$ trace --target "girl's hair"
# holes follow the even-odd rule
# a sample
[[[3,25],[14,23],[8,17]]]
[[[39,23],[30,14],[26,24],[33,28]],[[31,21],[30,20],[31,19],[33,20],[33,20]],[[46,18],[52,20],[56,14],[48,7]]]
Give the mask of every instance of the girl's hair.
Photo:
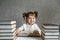
[[[23,13],[23,18],[25,19],[26,18],[27,19],[31,14],[31,16],[35,16],[37,19],[38,15],[38,12],[36,11],[32,12]]]

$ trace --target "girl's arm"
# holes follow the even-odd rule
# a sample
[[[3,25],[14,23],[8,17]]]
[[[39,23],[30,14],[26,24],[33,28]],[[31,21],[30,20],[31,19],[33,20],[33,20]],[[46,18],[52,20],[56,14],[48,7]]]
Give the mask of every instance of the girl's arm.
[[[34,30],[32,34],[31,32],[30,35],[35,36],[41,36],[41,31],[37,24],[35,24],[33,30]]]
[[[19,27],[16,31],[16,35],[19,35],[22,30],[23,32],[23,26]]]
[[[33,33],[41,36],[41,29],[37,26],[39,25],[35,24],[35,31],[34,29]]]

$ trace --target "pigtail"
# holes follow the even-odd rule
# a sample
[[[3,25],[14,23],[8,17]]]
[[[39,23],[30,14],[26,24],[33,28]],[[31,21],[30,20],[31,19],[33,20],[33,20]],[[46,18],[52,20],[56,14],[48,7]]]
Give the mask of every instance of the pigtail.
[[[34,11],[35,15],[35,17],[38,17],[38,12],[36,11]]]
[[[23,18],[25,19],[27,14],[28,13],[23,13]]]

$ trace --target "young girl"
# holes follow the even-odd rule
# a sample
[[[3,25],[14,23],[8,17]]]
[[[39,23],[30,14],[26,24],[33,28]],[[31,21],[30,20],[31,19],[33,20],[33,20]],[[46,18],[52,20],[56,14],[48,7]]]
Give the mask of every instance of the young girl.
[[[20,34],[20,32],[24,31],[30,34],[37,35],[41,35],[41,31],[37,24],[35,23],[38,16],[38,12],[36,11],[33,12],[23,13],[23,18],[25,19],[26,23],[25,23],[20,27],[16,30],[16,34]]]

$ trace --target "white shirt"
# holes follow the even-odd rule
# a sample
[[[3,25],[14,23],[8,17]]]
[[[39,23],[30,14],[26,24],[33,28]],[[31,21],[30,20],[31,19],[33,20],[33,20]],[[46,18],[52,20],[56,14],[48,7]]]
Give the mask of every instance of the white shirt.
[[[40,33],[38,34],[41,34],[41,31],[37,24],[30,25],[24,24],[22,26],[18,28],[18,29],[22,30],[26,32],[33,33],[34,30],[36,30]]]

